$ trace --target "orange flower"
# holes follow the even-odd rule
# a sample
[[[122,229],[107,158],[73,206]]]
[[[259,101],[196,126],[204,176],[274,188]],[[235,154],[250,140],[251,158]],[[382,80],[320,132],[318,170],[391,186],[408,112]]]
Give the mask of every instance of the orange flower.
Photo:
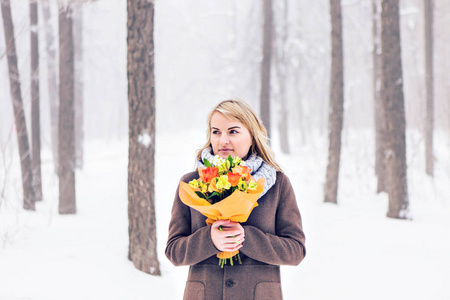
[[[227,174],[229,183],[230,183],[232,187],[237,186],[238,183],[241,176],[240,174],[236,173],[228,172]]]
[[[202,170],[201,173],[201,179],[206,182],[208,183],[214,178],[218,176],[218,168],[216,167],[207,167],[207,168]]]
[[[233,173],[236,173],[241,175],[244,180],[248,180],[250,178],[250,174],[251,168],[250,170],[247,166],[243,166],[239,165],[232,169]]]
[[[238,222],[242,223],[247,221],[249,216],[254,208],[258,206],[257,200],[263,191],[265,182],[264,178],[260,178],[257,183],[257,188],[246,193],[236,189],[231,195],[214,204],[210,203],[210,202],[197,194],[190,185],[184,182],[180,182],[179,192],[179,196],[182,202],[192,208],[201,213],[206,217],[206,224],[211,225],[216,220],[229,220],[233,222]],[[221,268],[223,267],[227,260],[231,259],[230,262],[231,264],[239,252],[239,250],[232,252],[221,252],[217,254]],[[215,179],[213,179],[208,187],[215,186]]]
[[[217,192],[219,191],[216,184],[217,184],[216,180],[213,178],[212,178],[210,183],[208,187],[208,192],[213,193],[213,192]]]

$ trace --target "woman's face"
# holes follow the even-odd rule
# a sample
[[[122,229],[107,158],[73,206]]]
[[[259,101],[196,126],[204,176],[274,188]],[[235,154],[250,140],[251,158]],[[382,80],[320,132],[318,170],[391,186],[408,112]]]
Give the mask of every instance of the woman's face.
[[[214,155],[218,155],[225,159],[230,155],[234,158],[236,156],[245,159],[252,144],[252,137],[248,129],[240,122],[231,120],[221,113],[217,111],[213,113],[211,120],[211,143]]]

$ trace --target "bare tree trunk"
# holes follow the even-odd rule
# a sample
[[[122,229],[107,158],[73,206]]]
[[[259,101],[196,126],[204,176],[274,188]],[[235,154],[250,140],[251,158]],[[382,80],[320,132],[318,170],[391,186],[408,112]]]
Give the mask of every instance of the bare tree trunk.
[[[425,37],[425,59],[426,81],[426,118],[425,135],[426,157],[426,173],[431,176],[434,176],[434,167],[433,144],[434,116],[434,86],[433,63],[433,52],[434,48],[433,45],[434,41],[433,36],[433,0],[424,0]]]
[[[60,101],[59,112],[59,205],[59,214],[76,214],[75,181],[75,145],[74,122],[74,56],[73,37],[72,10],[69,4],[59,6],[59,47],[60,60],[59,64],[60,68],[59,72],[60,80],[59,97]]]
[[[5,38],[10,84],[10,90],[14,114],[17,136],[21,166],[23,194],[24,199],[23,206],[25,210],[35,210],[35,196],[33,187],[32,172],[32,168],[29,143],[21,93],[20,79],[19,75],[15,43],[14,29],[11,14],[11,9],[9,0],[1,0],[1,8]]]
[[[155,130],[155,94],[153,29],[154,19],[154,1],[138,0],[127,0],[128,20],[127,26],[128,30],[128,53],[127,60],[128,82],[129,118],[129,155],[128,178],[128,188],[129,246],[129,258],[137,269],[152,275],[160,275],[159,263],[157,256],[154,180]]]
[[[33,183],[36,201],[42,200],[41,166],[41,161],[40,124],[40,109],[39,86],[39,69],[38,24],[38,3],[32,0],[29,5],[30,9],[30,37],[31,59],[31,95],[32,111],[31,115],[32,119],[32,161]]]
[[[341,141],[341,136],[343,124],[343,111],[344,93],[343,70],[343,53],[342,30],[341,5],[340,0],[330,0],[331,33],[332,60],[331,65],[329,118],[329,145],[328,162],[325,187],[325,202],[337,203],[338,184],[340,163]]]
[[[44,19],[45,27],[47,62],[48,82],[50,110],[51,135],[53,158],[56,173],[58,173],[58,165],[59,161],[58,154],[58,141],[59,99],[58,92],[56,48],[57,47],[54,36],[54,32],[51,20],[51,13],[49,1],[42,1],[41,7]]]
[[[76,167],[82,170],[83,166],[84,131],[83,116],[83,108],[84,104],[83,93],[83,67],[82,69],[83,61],[83,36],[82,32],[83,28],[83,15],[82,10],[83,6],[82,3],[76,3],[74,9],[74,28],[73,35],[74,33],[75,59],[74,65],[75,69],[75,88],[74,92],[75,100],[75,137],[76,159]]]
[[[262,121],[268,132],[269,138],[271,135],[271,119],[270,96],[270,87],[271,67],[272,45],[271,46],[272,38],[272,21],[273,15],[272,4],[272,0],[263,0],[264,21],[263,34],[263,58],[261,64],[261,83],[260,106],[260,113]]]
[[[375,171],[378,183],[377,188],[377,193],[383,192],[387,192],[386,160],[384,155],[385,141],[384,142],[385,134],[385,125],[383,109],[381,97],[381,88],[382,90],[381,81],[381,0],[372,0],[373,47],[373,89],[374,101],[375,123]]]
[[[287,78],[287,71],[288,65],[285,51],[287,39],[288,25],[287,26],[288,8],[288,2],[289,1],[285,0],[280,3],[282,7],[282,15],[279,19],[282,24],[277,33],[277,30],[275,30],[276,35],[280,36],[278,48],[276,46],[276,68],[279,87],[279,93],[280,113],[278,123],[279,132],[280,136],[280,144],[282,152],[287,154],[291,151],[289,149],[288,126],[288,115],[286,94]],[[274,37],[274,42],[276,39]]]
[[[382,31],[381,35],[382,55],[382,77],[383,93],[382,97],[386,124],[386,146],[385,151],[388,182],[389,204],[387,216],[393,218],[407,218],[409,202],[408,196],[407,183],[406,148],[405,127],[406,128],[404,103],[400,37],[399,16],[399,0],[382,0]]]

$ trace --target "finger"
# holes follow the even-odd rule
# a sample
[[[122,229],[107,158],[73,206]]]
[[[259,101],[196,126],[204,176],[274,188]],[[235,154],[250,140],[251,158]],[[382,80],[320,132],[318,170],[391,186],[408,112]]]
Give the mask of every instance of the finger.
[[[221,238],[221,242],[229,244],[231,244],[235,243],[239,240],[243,239],[245,237],[241,235],[236,236],[234,235],[230,236],[226,235],[223,235],[219,238]]]
[[[237,229],[243,227],[239,224],[241,223],[232,222],[228,220],[229,222],[226,224],[223,225],[229,228]]]
[[[215,230],[217,234],[217,235],[223,238],[230,238],[241,237],[241,239],[244,235],[243,232],[241,232],[233,230],[227,230],[227,229],[222,227],[221,229],[220,227],[216,229]]]
[[[233,245],[240,244],[245,241],[245,238],[241,237],[236,237],[238,238],[227,238],[227,240],[226,244]]]
[[[228,237],[233,237],[242,236],[244,235],[244,231],[240,230],[235,230],[237,229],[230,230],[230,229],[226,227],[221,226],[216,229],[219,231],[220,231],[221,236]]]
[[[212,225],[213,228],[218,228],[220,226],[226,225],[230,223],[230,221],[228,220],[219,220],[215,221]]]
[[[228,243],[232,243],[236,241],[241,240],[245,238],[245,235],[241,233],[237,234],[230,234],[227,232],[220,232],[221,239],[223,239],[223,241]]]
[[[238,240],[234,243],[238,244],[242,244],[245,240],[245,238],[242,238]]]
[[[225,230],[226,235],[230,237],[232,237],[243,236],[244,234],[245,233],[241,230]]]
[[[237,223],[230,223],[226,225],[221,226],[223,227],[222,228],[227,230],[228,231],[234,231],[238,233],[244,233],[245,231],[241,224]]]

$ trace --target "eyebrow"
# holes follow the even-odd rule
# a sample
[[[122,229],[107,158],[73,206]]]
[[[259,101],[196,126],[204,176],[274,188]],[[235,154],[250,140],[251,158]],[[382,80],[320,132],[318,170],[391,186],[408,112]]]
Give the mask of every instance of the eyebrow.
[[[238,126],[234,126],[227,129],[228,130],[235,129],[236,128],[240,129],[242,127]],[[211,129],[220,130],[220,129],[215,127],[211,127]]]

